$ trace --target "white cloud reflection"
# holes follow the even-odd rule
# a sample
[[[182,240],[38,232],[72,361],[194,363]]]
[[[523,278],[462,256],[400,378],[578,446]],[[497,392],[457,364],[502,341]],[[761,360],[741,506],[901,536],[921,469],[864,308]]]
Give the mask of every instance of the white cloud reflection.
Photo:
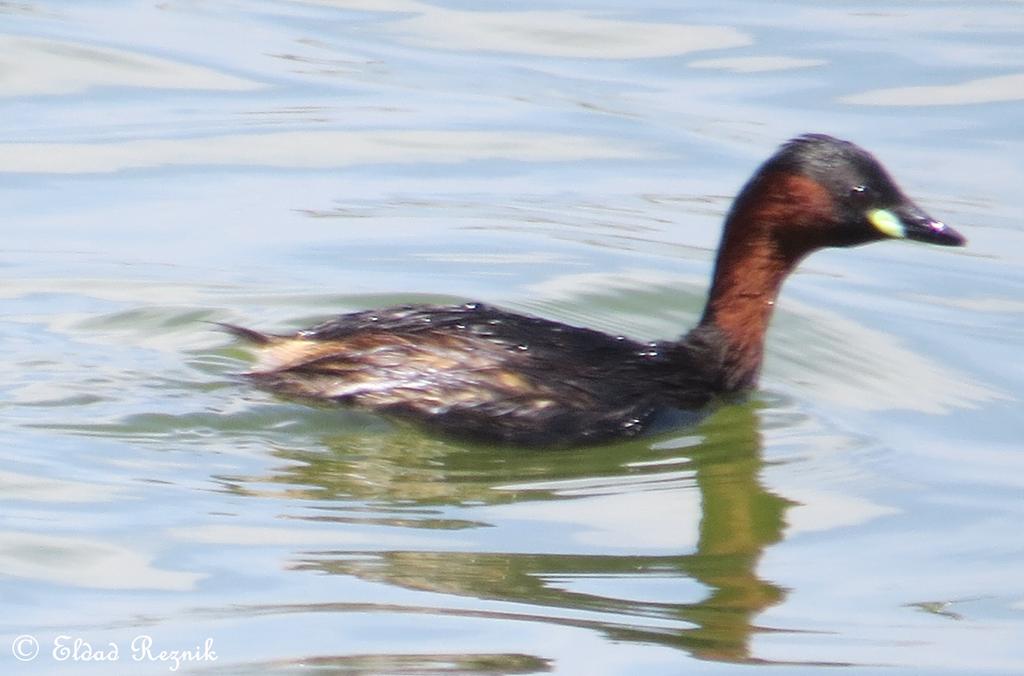
[[[787,537],[803,533],[824,531],[863,524],[881,517],[897,514],[901,511],[894,507],[878,504],[862,498],[798,486],[786,486],[783,492],[786,498],[795,502],[786,511]]]
[[[616,493],[563,500],[558,508],[553,510],[548,502],[523,502],[479,508],[474,512],[495,523],[518,521],[556,525],[567,529],[570,534],[561,546],[572,552],[580,546],[607,547],[611,542],[617,547],[630,547],[650,550],[693,551],[697,547],[701,511],[700,496],[696,490],[667,490],[663,487],[659,490]],[[673,528],[666,528],[662,520],[637,520],[637,514],[672,514]],[[550,489],[552,482],[517,485],[515,490]]]
[[[932,106],[977,104],[1024,100],[1024,73],[977,79],[955,84],[888,88],[871,90],[841,98],[840,102],[861,105],[890,106]]]
[[[672,56],[699,51],[751,45],[752,38],[734,28],[726,26],[705,26],[613,20],[570,11],[467,12],[432,8],[418,16],[393,23],[390,29],[410,43],[429,48],[508,52],[540,56],[605,59],[633,59]]]
[[[779,367],[790,381],[803,383],[819,401],[829,401],[860,410],[909,410],[933,414],[946,414],[953,410],[975,408],[983,402],[1007,399],[1007,395],[972,379],[967,373],[940,363],[924,354],[901,345],[897,337],[864,326],[838,314],[808,307],[793,301],[787,301],[785,306],[811,322],[802,327],[795,326],[770,334],[768,345],[769,363],[783,362]]]
[[[269,527],[228,524],[208,524],[203,526],[184,528],[172,528],[168,532],[171,537],[193,543],[266,547],[271,546],[294,547],[354,547],[373,546],[397,548],[450,546],[457,540],[405,534],[397,529],[384,529],[372,528],[364,532],[352,530],[342,531],[331,529]]]
[[[257,89],[261,84],[202,67],[190,65],[124,50],[50,39],[9,35],[0,35],[0,97],[11,97],[78,93],[97,87],[135,87],[153,89],[187,89],[235,91]]]
[[[6,531],[0,533],[0,570],[4,575],[88,588],[113,589],[151,589],[184,591],[193,589],[203,575],[194,573],[157,569],[140,553],[126,548],[88,538]]]
[[[111,500],[120,490],[114,487],[75,481],[56,479],[5,471],[0,471],[0,491],[7,500],[20,500],[36,502],[76,503],[91,502],[105,502]]]
[[[740,57],[707,59],[694,61],[688,64],[691,68],[723,70],[739,73],[755,73],[790,70],[814,67],[825,65],[829,61],[818,59],[808,59],[780,56],[754,56],[750,57]]]
[[[351,10],[415,14],[388,24],[388,30],[407,43],[419,46],[447,50],[492,51],[541,56],[601,59],[634,59],[672,56],[707,50],[745,46],[754,42],[750,36],[730,26],[700,25],[622,20],[578,11],[468,11],[443,8],[412,0],[377,1],[373,0],[306,0],[306,4],[324,5]]]
[[[457,163],[465,161],[495,159],[526,161],[572,161],[592,159],[625,159],[649,156],[646,151],[635,145],[592,137],[526,132],[372,130],[368,131],[301,131],[175,139],[150,139],[105,143],[0,143],[0,173],[104,173],[132,169],[178,166],[239,166],[293,168],[334,168],[366,164],[393,163]]]

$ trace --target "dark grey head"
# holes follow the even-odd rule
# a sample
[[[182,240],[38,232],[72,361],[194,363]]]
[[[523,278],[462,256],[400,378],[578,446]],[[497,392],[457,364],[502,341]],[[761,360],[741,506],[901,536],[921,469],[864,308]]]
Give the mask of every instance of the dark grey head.
[[[803,176],[813,180],[831,196],[834,219],[844,230],[844,237],[837,238],[832,244],[841,246],[862,243],[883,238],[903,238],[940,245],[962,246],[966,240],[954,230],[929,216],[902,193],[888,173],[874,156],[853,143],[822,134],[807,134],[786,142],[765,164],[759,173],[766,174],[776,171]]]

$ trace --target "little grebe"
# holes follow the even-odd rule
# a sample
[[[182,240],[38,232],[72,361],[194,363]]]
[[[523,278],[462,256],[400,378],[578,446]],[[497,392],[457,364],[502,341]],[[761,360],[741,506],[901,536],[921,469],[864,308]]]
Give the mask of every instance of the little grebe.
[[[445,433],[479,441],[538,446],[568,446],[639,435],[673,416],[705,407],[716,398],[748,390],[756,384],[762,361],[764,336],[781,284],[802,258],[818,248],[854,246],[890,237],[958,247],[966,242],[956,231],[933,219],[906,198],[877,160],[857,145],[815,133],[790,140],[760,167],[736,198],[725,223],[708,300],[699,324],[679,340],[645,343],[473,303],[455,306],[412,305],[347,314],[289,336],[270,335],[227,324],[224,328],[258,346],[260,362],[247,376],[259,385],[285,395],[351,405],[425,423]]]

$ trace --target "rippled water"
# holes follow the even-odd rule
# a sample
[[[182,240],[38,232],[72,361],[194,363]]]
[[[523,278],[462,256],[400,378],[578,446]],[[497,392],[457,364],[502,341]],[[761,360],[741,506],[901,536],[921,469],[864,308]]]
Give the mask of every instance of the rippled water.
[[[1023,165],[1024,9],[1021,2],[619,3],[430,4],[413,0],[45,2],[0,2],[0,315],[5,348],[0,354],[0,587],[3,673],[162,673],[174,666],[172,651],[193,651],[184,668],[221,673],[718,673],[785,663],[787,672],[819,673],[826,664],[914,674],[1024,673],[1024,456],[1021,452],[1024,315]],[[475,299],[641,338],[677,336],[699,315],[721,217],[738,187],[777,143],[805,130],[853,138],[880,156],[911,196],[969,236],[966,250],[940,250],[896,244],[817,254],[789,281],[772,327],[763,387],[749,403],[724,408],[697,427],[638,442],[561,452],[496,451],[444,442],[369,415],[283,402],[233,380],[249,357],[208,322],[231,321],[272,329],[294,328],[335,313],[397,302]]]

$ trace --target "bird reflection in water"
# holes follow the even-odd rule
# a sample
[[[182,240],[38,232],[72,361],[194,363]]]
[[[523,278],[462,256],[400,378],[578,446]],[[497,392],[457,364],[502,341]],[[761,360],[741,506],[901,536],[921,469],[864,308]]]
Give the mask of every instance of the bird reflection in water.
[[[767,548],[783,539],[786,509],[794,503],[768,490],[761,482],[762,444],[756,403],[724,407],[694,431],[702,441],[686,449],[688,477],[668,490],[699,491],[700,514],[635,514],[637,520],[658,519],[662,530],[673,530],[673,522],[698,518],[696,551],[662,555],[612,555],[410,549],[305,551],[289,564],[292,568],[346,575],[411,589],[517,604],[515,611],[467,610],[464,604],[449,608],[333,603],[276,609],[283,612],[396,612],[522,620],[581,627],[598,631],[615,640],[675,647],[701,659],[735,662],[759,661],[751,649],[752,638],[763,629],[754,624],[756,616],[785,599],[785,589],[758,576],[757,565]],[[364,434],[320,440],[333,450],[278,450],[277,455],[288,463],[271,476],[229,480],[232,491],[262,496],[286,484],[288,497],[318,500],[316,509],[286,516],[342,525],[386,525],[434,532],[477,528],[501,523],[440,516],[438,507],[463,507],[457,513],[473,515],[475,507],[539,501],[557,515],[562,497],[554,492],[495,490],[515,481],[558,482],[599,478],[604,486],[614,486],[617,478],[635,490],[636,471],[649,472],[659,490],[667,490],[650,440],[573,451],[512,453],[450,445],[402,429],[392,434]],[[702,585],[703,597],[692,601],[642,600],[614,597],[616,579],[629,582],[654,580],[689,579]],[[597,578],[604,585],[581,591],[561,581]],[[468,538],[454,537],[463,547]],[[523,613],[521,603],[533,609]]]

